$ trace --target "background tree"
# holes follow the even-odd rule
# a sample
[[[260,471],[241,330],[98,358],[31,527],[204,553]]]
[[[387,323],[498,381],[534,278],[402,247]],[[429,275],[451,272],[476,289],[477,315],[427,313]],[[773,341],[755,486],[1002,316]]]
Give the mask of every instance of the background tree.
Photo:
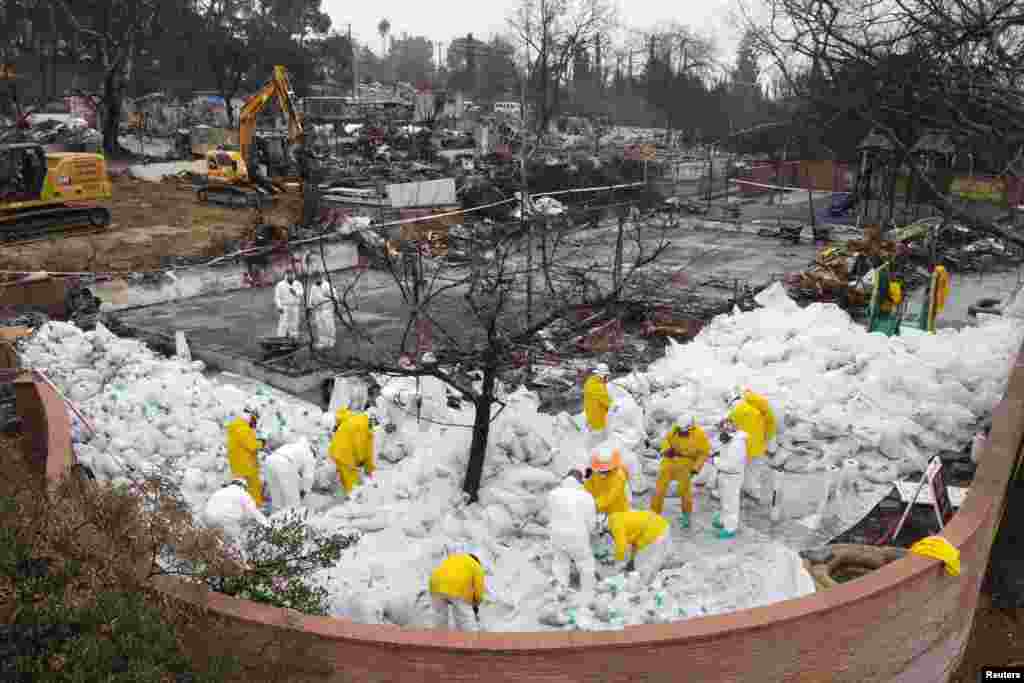
[[[86,46],[98,56],[98,62],[103,71],[102,93],[100,97],[101,123],[104,151],[109,154],[119,153],[118,134],[125,93],[132,76],[136,61],[145,44],[162,30],[161,17],[174,9],[177,0],[162,2],[158,0],[75,0],[74,4],[67,0],[54,0],[60,3],[74,33]]]
[[[393,40],[389,60],[391,64],[391,71],[397,81],[414,84],[428,82],[433,71],[433,44],[426,36],[411,36],[404,34],[399,40]]]
[[[378,24],[377,29],[381,39],[381,59],[385,59],[388,53],[387,46],[387,37],[391,27],[391,24],[387,18],[382,18]]]
[[[732,84],[731,93],[735,103],[732,108],[730,124],[731,128],[746,128],[758,122],[763,96],[760,83],[761,72],[758,62],[759,55],[756,42],[757,38],[755,34],[748,30],[741,39],[737,52],[736,64],[732,74]]]
[[[605,0],[524,0],[508,21],[518,43],[525,44],[529,63],[529,81],[536,111],[534,130],[540,134],[547,129],[549,124],[559,112],[573,57],[580,51],[591,47],[599,36],[611,29],[615,19],[614,7]]]
[[[971,5],[914,0],[872,6],[872,12],[823,0],[768,0],[765,22],[747,21],[757,46],[770,58],[802,105],[797,114],[822,139],[848,138],[851,125],[859,125],[858,135],[872,129],[884,136],[895,146],[899,162],[909,168],[915,182],[925,186],[946,215],[1019,244],[1021,240],[959,209],[925,171],[911,148],[925,131],[939,131],[955,141],[961,152],[982,152],[990,171],[999,174],[1013,173],[1024,147],[1024,99],[1021,94],[1024,62],[1024,18],[1016,3],[982,0]]]
[[[660,256],[668,245],[662,228],[639,227],[624,248],[622,275],[617,286],[612,277],[614,250],[601,243],[601,236],[569,228],[555,229],[546,217],[533,216],[545,229],[532,257],[525,240],[515,231],[500,228],[474,236],[474,257],[470,266],[456,266],[445,260],[425,256],[422,241],[407,241],[394,251],[387,248],[385,264],[399,288],[407,309],[401,341],[390,346],[363,328],[356,318],[351,296],[357,282],[337,283],[336,314],[350,338],[344,345],[348,357],[340,367],[355,367],[367,371],[409,376],[431,376],[440,379],[474,409],[471,444],[463,491],[475,502],[481,480],[491,426],[499,405],[497,382],[508,379],[523,366],[527,354],[542,351],[546,342],[569,347],[628,293],[634,293],[642,272]],[[407,370],[396,365],[402,351],[415,355],[417,330],[429,324],[435,353],[441,363]],[[479,385],[453,370],[456,364],[483,373]],[[533,307],[527,307],[527,282],[533,282]],[[590,315],[582,319],[577,316],[579,306],[587,305]],[[319,357],[324,363],[337,365],[337,359]]]
[[[348,36],[333,32],[316,43],[314,52],[316,60],[322,69],[324,77],[339,83],[348,83],[352,76],[352,46]]]
[[[258,25],[250,20],[242,10],[242,0],[207,0],[197,3],[196,8],[202,27],[201,40],[207,57],[206,62],[214,81],[217,92],[224,99],[229,128],[235,127],[234,110],[230,103],[240,91],[252,67],[254,56],[261,51],[261,37]]]

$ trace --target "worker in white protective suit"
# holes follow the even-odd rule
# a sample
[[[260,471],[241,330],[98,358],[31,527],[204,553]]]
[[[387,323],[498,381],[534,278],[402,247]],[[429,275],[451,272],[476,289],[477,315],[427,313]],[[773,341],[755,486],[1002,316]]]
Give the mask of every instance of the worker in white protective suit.
[[[718,492],[720,496],[722,511],[713,521],[713,525],[718,530],[717,534],[719,539],[727,539],[735,537],[740,521],[740,503],[744,478],[748,457],[748,435],[733,422],[730,417],[723,421],[720,438],[724,445],[716,459]]]
[[[275,289],[275,303],[279,316],[277,332],[277,337],[290,337],[298,340],[300,334],[300,314],[304,293],[303,287],[295,278],[294,271],[288,271],[285,279],[278,283]]]
[[[332,285],[323,274],[317,274],[314,278],[314,284],[310,290],[309,298],[310,316],[314,340],[314,348],[319,350],[334,348],[336,340],[335,302],[336,296]]]
[[[987,446],[990,432],[990,428],[987,428],[983,431],[975,434],[972,440],[972,444],[970,454],[971,463],[978,464],[980,455],[981,455]]]
[[[743,491],[763,505],[769,504],[771,500],[774,473],[771,468],[770,458],[776,453],[779,433],[779,422],[771,405],[766,398],[748,388],[744,388],[738,392],[740,400],[733,402],[732,410],[737,412],[733,419],[741,430],[747,433],[749,458],[744,475]],[[759,415],[760,420],[753,419],[752,411]],[[750,408],[754,411],[740,409],[741,404]]]
[[[208,527],[222,529],[226,539],[240,546],[244,538],[244,532],[248,525],[257,524],[268,527],[269,523],[246,489],[247,483],[245,479],[238,478],[233,480],[212,495],[207,501],[202,514],[202,519]]]
[[[312,445],[307,438],[304,437],[293,443],[287,444],[277,449],[267,457],[264,463],[264,479],[269,490],[272,503],[275,510],[298,507],[312,488],[315,478],[316,460]]]
[[[552,571],[555,581],[566,588],[571,586],[571,570],[574,565],[579,575],[580,599],[585,600],[593,595],[596,571],[595,559],[591,545],[591,533],[596,531],[597,511],[593,496],[583,488],[585,470],[580,466],[569,472],[558,487],[549,492],[550,536],[553,553]]]

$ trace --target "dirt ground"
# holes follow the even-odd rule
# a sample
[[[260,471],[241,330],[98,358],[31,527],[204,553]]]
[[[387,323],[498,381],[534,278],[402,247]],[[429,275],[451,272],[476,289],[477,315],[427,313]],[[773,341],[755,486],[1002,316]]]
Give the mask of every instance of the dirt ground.
[[[101,203],[112,211],[112,224],[102,233],[75,235],[71,233],[57,237],[22,244],[5,246],[0,250],[0,270],[44,270],[69,272],[92,271],[134,271],[160,268],[171,257],[216,256],[244,236],[254,223],[254,210],[199,204],[192,189],[176,180],[153,183],[122,176],[113,179],[113,200]],[[288,196],[280,199],[272,209],[263,211],[265,222],[286,226],[295,221],[301,206],[299,197]]]
[[[980,680],[979,673],[983,666],[1024,666],[1024,609],[1002,609],[993,607],[989,595],[982,593],[979,600],[972,633],[963,659],[959,668],[950,679],[950,683],[976,683]]]

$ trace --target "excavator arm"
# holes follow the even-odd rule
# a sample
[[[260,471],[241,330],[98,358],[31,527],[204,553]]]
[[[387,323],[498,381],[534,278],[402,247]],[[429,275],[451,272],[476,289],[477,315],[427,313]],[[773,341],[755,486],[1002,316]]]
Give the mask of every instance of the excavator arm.
[[[273,78],[261,88],[259,92],[247,101],[240,113],[240,124],[239,139],[240,151],[247,168],[252,168],[252,148],[257,115],[275,96],[282,111],[287,118],[289,129],[289,140],[292,144],[303,141],[304,129],[301,118],[297,112],[290,94],[290,83],[285,68],[281,66],[275,66]]]

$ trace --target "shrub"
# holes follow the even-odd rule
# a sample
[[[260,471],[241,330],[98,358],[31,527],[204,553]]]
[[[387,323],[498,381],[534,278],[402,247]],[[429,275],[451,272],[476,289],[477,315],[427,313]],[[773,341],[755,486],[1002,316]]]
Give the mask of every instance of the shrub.
[[[209,576],[207,582],[213,590],[229,595],[299,611],[308,614],[324,616],[328,615],[327,590],[312,582],[311,577],[316,571],[333,566],[340,558],[342,551],[358,541],[359,535],[325,534],[307,525],[308,512],[289,511],[283,515],[272,518],[268,527],[256,525],[249,527],[244,543],[245,567],[237,574],[226,576]]]
[[[311,581],[312,573],[336,562],[343,550],[359,537],[323,534],[307,526],[305,517],[296,513],[274,518],[268,528],[252,528],[243,544],[245,563],[229,554],[220,532],[195,527],[191,511],[175,486],[159,476],[115,487],[69,476],[47,495],[42,494],[42,483],[24,462],[22,442],[0,439],[0,680],[76,682],[95,681],[210,682],[228,680],[242,670],[241,663],[225,657],[191,656],[186,646],[212,624],[201,608],[169,598],[153,586],[156,576],[177,576],[200,582],[229,594],[321,616],[327,612],[326,591]],[[274,673],[273,681],[291,680],[282,673]],[[252,669],[243,678],[254,681]]]
[[[142,538],[132,535],[147,527],[159,527],[161,521],[140,514],[131,520],[116,513],[130,514],[132,503],[126,496],[69,481],[60,486],[52,504],[33,487],[19,488],[7,478],[0,494],[0,618],[0,677],[6,681],[49,681],[75,683],[98,681],[178,681],[221,682],[238,667],[230,659],[221,657],[192,662],[179,644],[179,631],[193,616],[191,607],[169,603],[148,584],[147,558],[138,554]],[[0,448],[7,471],[12,463]],[[87,489],[98,495],[87,498]],[[129,533],[117,543],[121,532]]]

